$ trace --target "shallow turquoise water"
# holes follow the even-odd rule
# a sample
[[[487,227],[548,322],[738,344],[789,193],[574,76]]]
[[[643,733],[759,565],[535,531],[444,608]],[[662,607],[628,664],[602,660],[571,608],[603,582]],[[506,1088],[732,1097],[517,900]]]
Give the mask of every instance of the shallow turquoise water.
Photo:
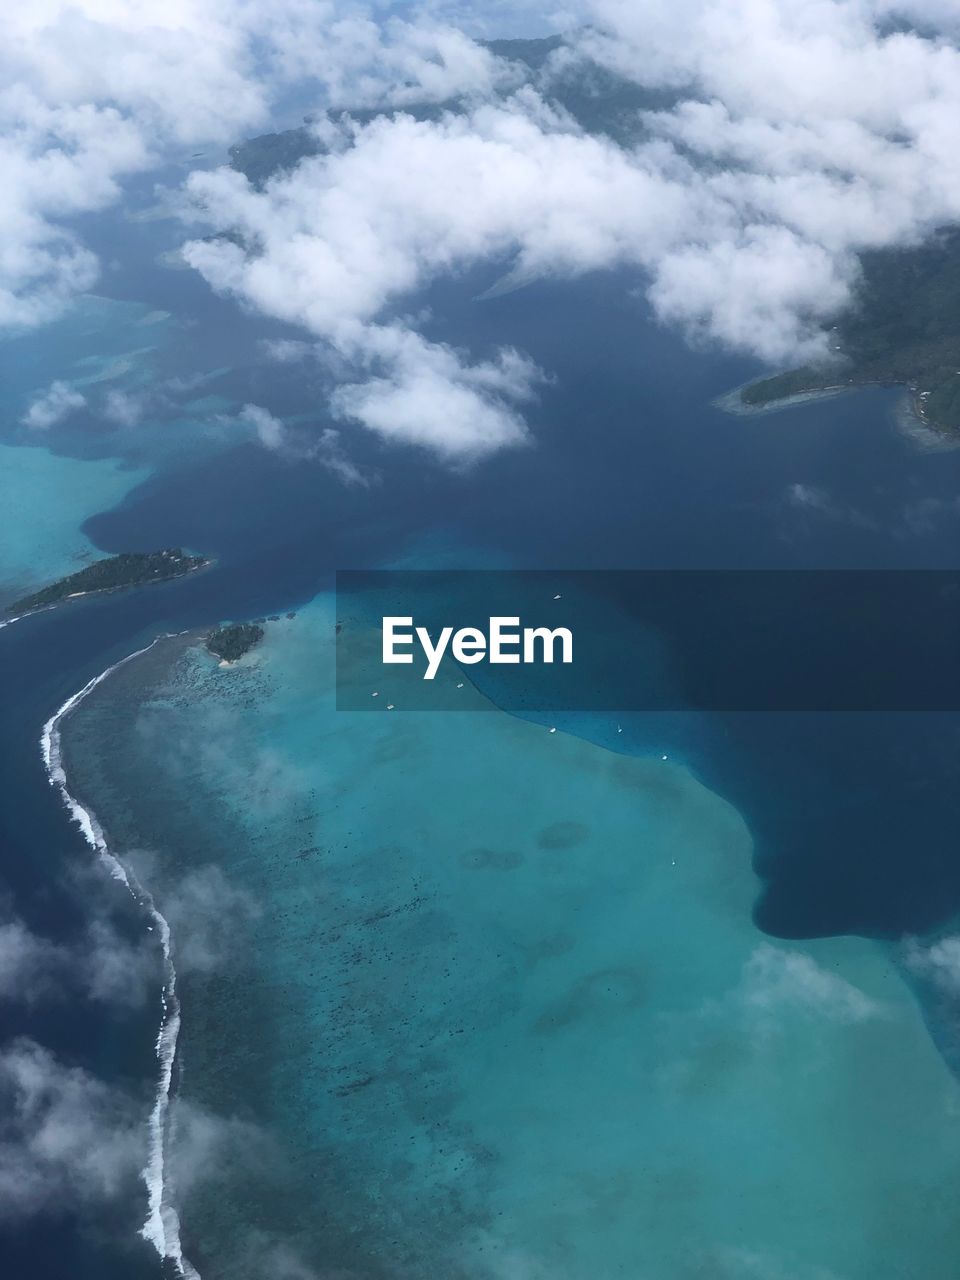
[[[69,313],[50,327],[9,337],[0,347],[0,365],[5,389],[0,465],[0,599],[71,572],[95,555],[95,548],[81,530],[86,519],[117,504],[148,472],[124,462],[120,454],[110,457],[69,456],[52,452],[60,432],[30,432],[19,422],[31,402],[57,380],[65,383],[81,394],[92,396],[100,385],[123,385],[128,391],[149,380],[148,352],[168,337],[172,317],[139,304],[119,302],[91,295],[79,298]]]
[[[90,516],[115,505],[147,472],[126,467],[117,459],[85,460],[58,456],[43,448],[0,444],[0,599],[13,597],[27,589],[73,572],[98,554],[81,527]]]
[[[371,713],[335,713],[332,703],[333,606],[321,598],[296,617],[269,624],[265,645],[228,670],[185,641],[172,642],[101,688],[68,729],[67,762],[75,787],[95,795],[118,840],[133,846],[145,831],[157,841],[148,861],[160,901],[187,869],[215,860],[259,916],[238,912],[234,957],[226,972],[184,976],[183,1093],[254,1121],[273,1150],[187,1202],[185,1218],[207,1276],[257,1274],[252,1258],[278,1236],[321,1274],[490,1280],[772,1280],[949,1280],[960,1244],[953,1192],[960,1170],[960,1117],[955,1086],[891,960],[880,947],[855,939],[775,944],[753,929],[749,837],[738,815],[671,760],[630,758],[494,711],[413,715],[388,710],[385,688]]]
[[[184,387],[196,386],[192,395],[179,388],[175,397],[161,372],[163,358],[182,335],[182,323],[168,312],[137,303],[86,294],[53,325],[8,337],[0,346],[0,373],[4,386],[4,406],[0,421],[0,602],[75,570],[99,553],[83,529],[89,518],[116,507],[139,485],[162,468],[186,466],[200,457],[235,445],[251,432],[230,417],[234,402],[204,388],[227,370],[217,369],[184,380]],[[87,403],[44,430],[32,429],[22,422],[27,409],[57,381],[84,397]],[[137,419],[127,424],[106,417],[110,393],[124,397]]]
[[[191,931],[179,933],[184,1006],[182,1095],[249,1124],[206,1186],[183,1181],[187,1246],[205,1277],[286,1276],[271,1249],[293,1250],[321,1276],[430,1280],[691,1280],[946,1280],[956,1274],[957,1093],[897,972],[882,949],[854,940],[772,944],[751,927],[750,844],[738,815],[656,750],[656,726],[631,722],[623,740],[652,743],[649,760],[624,758],[591,743],[618,744],[613,725],[570,720],[555,734],[497,713],[408,716],[400,711],[348,716],[332,710],[332,612],[321,600],[294,619],[271,623],[263,649],[226,671],[184,640],[163,645],[104,685],[67,730],[69,774],[170,912],[187,873],[216,864],[229,877],[216,965],[190,966]],[[263,496],[264,455],[233,461],[254,479],[238,491],[212,466],[195,485],[155,498],[163,531],[182,505],[206,516],[204,551],[242,543],[244,582],[267,584],[258,600],[298,599],[313,569],[288,586],[290,566],[333,533],[304,514],[330,505],[344,529],[385,526],[382,541],[402,564],[463,563],[471,538],[496,509],[498,546],[477,563],[549,556],[673,555],[687,533],[698,556],[715,543],[732,558],[804,532],[795,514],[723,528],[729,513],[779,502],[786,482],[862,477],[864,451],[884,444],[869,414],[849,412],[846,471],[823,442],[840,418],[732,422],[676,448],[693,458],[696,482],[719,494],[703,516],[701,489],[678,505],[687,474],[668,451],[650,467],[605,462],[589,487],[585,451],[548,454],[546,430],[536,478],[551,514],[527,514],[532,487],[520,472],[488,470],[447,496],[447,478],[417,489],[406,472],[340,509],[312,474],[298,497],[291,473]],[[31,500],[11,509],[11,559],[55,577],[86,547],[78,524],[146,473],[237,440],[229,400],[200,384],[176,413],[87,439],[79,433],[13,453],[30,472]],[[18,365],[23,400],[54,377],[134,390],[147,385],[168,321],[111,302]],[[895,529],[899,498],[952,491],[953,473],[940,458],[936,470],[888,446],[877,492],[891,494],[876,527]],[[463,540],[410,534],[450,518],[438,493],[466,512]],[[672,441],[682,426],[659,407],[642,426]],[[193,602],[190,625],[248,596]],[[760,448],[759,429],[781,441],[782,467]],[[136,510],[114,530],[117,540],[141,537]],[[405,483],[414,517],[388,502]],[[84,462],[47,453],[47,443],[84,453]],[[687,384],[664,371],[671,405]],[[929,543],[946,556],[952,540],[932,530]],[[748,478],[742,490],[721,467],[723,460]],[[892,549],[878,540],[868,548],[884,564]]]
[[[166,311],[154,309],[145,304],[89,294],[79,296],[60,319],[38,330],[26,330],[6,335],[0,350],[0,362],[6,391],[2,421],[6,429],[16,424],[34,396],[43,392],[55,380],[61,380],[91,398],[109,383],[122,383],[127,391],[146,384],[152,374],[150,356],[169,342],[178,325],[174,317]]]

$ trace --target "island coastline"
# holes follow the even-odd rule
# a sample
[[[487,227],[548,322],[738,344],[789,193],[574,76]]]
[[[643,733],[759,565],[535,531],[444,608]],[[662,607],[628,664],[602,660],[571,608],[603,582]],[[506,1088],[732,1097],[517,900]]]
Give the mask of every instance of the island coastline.
[[[147,1192],[147,1214],[139,1234],[154,1248],[162,1261],[171,1265],[178,1280],[200,1280],[200,1275],[185,1256],[181,1245],[179,1214],[171,1201],[165,1167],[168,1110],[173,1093],[173,1075],[181,1022],[181,1014],[170,927],[148,891],[111,849],[94,811],[71,794],[62,758],[60,726],[65,718],[114,672],[153,649],[159,643],[180,633],[165,633],[107,668],[66,699],[45,723],[40,740],[40,750],[50,786],[56,789],[70,818],[113,879],[120,881],[151,922],[160,939],[163,965],[163,982],[160,995],[161,1016],[154,1047],[160,1071],[154,1104],[148,1119],[149,1134],[147,1162],[140,1175]]]
[[[102,559],[14,601],[5,608],[5,613],[15,615],[0,619],[1,627],[75,600],[175,581],[190,574],[209,568],[214,562],[212,558],[186,553],[180,548],[168,548],[148,553],[123,553]],[[102,580],[102,585],[87,585]]]

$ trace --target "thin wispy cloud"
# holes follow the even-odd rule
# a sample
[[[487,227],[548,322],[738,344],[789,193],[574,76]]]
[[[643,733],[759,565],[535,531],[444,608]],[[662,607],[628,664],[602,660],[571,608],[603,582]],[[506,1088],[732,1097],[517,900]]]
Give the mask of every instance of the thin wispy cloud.
[[[741,983],[735,998],[744,1012],[769,1024],[798,1014],[817,1019],[845,1024],[860,1024],[885,1015],[883,1007],[847,980],[819,965],[813,957],[801,951],[761,944],[753,952],[744,966]]]
[[[100,1081],[80,1067],[66,1064],[32,1040],[20,1039],[0,1051],[0,1219],[15,1220],[44,1212],[62,1213],[114,1199],[131,1188],[145,1162],[147,1137],[141,1112],[132,1097]]]
[[[8,906],[0,903],[0,1001],[31,1004],[86,1000],[108,1005],[138,1007],[158,999],[163,976],[158,938],[132,921],[125,928],[110,915],[102,899],[104,884],[93,872],[77,877],[78,914],[88,917],[83,927],[71,939],[51,938],[33,929]],[[124,860],[144,883],[149,883],[173,934],[174,958],[178,975],[210,974],[227,968],[247,944],[248,932],[260,915],[259,907],[249,893],[234,884],[215,863],[199,866],[175,877],[163,869],[162,860],[147,850],[125,851]]]
[[[322,428],[318,433],[304,428],[292,429],[282,420],[261,406],[248,404],[242,407],[238,415],[240,421],[253,429],[260,444],[267,449],[293,461],[311,461],[330,471],[344,486],[367,488],[374,480],[352,462],[343,445],[340,432],[331,427]]]
[[[960,936],[953,935],[944,937],[932,942],[926,942],[914,938],[906,939],[901,946],[901,957],[908,971],[913,975],[931,984],[940,995],[952,998],[960,997]]]
[[[39,1216],[53,1218],[98,1209],[137,1193],[148,1152],[148,1098],[129,1086],[105,1082],[80,1065],[63,1061],[33,1039],[20,1038],[0,1049],[0,1223],[13,1224]],[[181,1199],[218,1180],[226,1169],[264,1169],[275,1153],[265,1131],[236,1117],[218,1115],[188,1100],[175,1099],[169,1120],[167,1176]]]
[[[147,937],[134,941],[126,937],[104,916],[94,917],[76,941],[53,941],[31,930],[25,922],[8,912],[0,922],[0,1001],[34,1004],[85,999],[107,1004],[140,1006],[159,988],[159,957]]]

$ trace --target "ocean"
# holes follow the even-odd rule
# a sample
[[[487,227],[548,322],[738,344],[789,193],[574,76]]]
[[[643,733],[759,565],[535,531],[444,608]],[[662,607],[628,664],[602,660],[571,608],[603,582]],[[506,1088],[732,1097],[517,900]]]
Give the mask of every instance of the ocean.
[[[344,445],[374,482],[347,489],[323,468],[266,452],[234,416],[249,401],[296,421],[326,423],[316,372],[268,362],[259,344],[284,332],[203,296],[187,275],[142,268],[139,296],[88,300],[63,322],[56,354],[43,334],[20,337],[3,444],[24,461],[0,567],[6,597],[99,552],[178,545],[216,557],[210,571],[147,591],[84,600],[3,628],[0,727],[6,889],[17,915],[54,940],[78,937],[95,898],[131,939],[151,922],[117,880],[75,879],[94,856],[49,783],[39,748],[43,724],[88,681],[164,633],[174,633],[111,674],[61,724],[66,784],[167,917],[183,916],[186,883],[224,908],[208,957],[192,956],[189,934],[171,937],[182,1017],[172,1083],[189,1132],[209,1135],[208,1160],[171,1137],[168,1172],[189,1263],[204,1277],[259,1275],[550,1280],[953,1277],[960,1248],[953,1205],[958,1168],[953,1008],[905,969],[902,935],[948,936],[960,901],[954,862],[955,718],[851,719],[569,716],[554,727],[497,711],[409,715],[336,712],[333,706],[334,569],[371,567],[956,568],[960,453],[909,429],[901,392],[876,388],[764,415],[732,416],[713,401],[757,372],[748,362],[690,348],[656,324],[621,279],[544,284],[478,303],[484,281],[469,277],[428,296],[436,332],[477,352],[511,341],[553,375],[530,415],[534,443],[460,474],[344,429]],[[156,1095],[161,966],[154,939],[155,987],[142,1007],[75,1003],[3,1008],[4,1025],[137,1094],[146,1122]],[[13,1274],[127,1277],[159,1273],[157,1255],[136,1234],[149,1209],[142,1186],[119,1207],[56,1220],[55,1229],[3,1224]],[[19,424],[29,397],[52,378],[81,378],[85,367],[144,402],[136,424],[105,426],[96,389],[84,411],[38,435]],[[221,620],[272,615],[262,647],[226,671],[199,647],[202,630]],[[139,222],[117,239],[133,246],[168,233]],[[164,311],[148,344],[130,321]],[[45,550],[31,562],[28,523]]]

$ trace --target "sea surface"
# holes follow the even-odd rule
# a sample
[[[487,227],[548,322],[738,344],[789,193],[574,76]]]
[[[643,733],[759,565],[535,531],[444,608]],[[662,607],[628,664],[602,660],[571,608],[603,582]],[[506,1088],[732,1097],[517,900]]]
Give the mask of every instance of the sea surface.
[[[884,1280],[953,1278],[960,1258],[955,1202],[960,1158],[955,1005],[907,970],[904,937],[949,937],[960,905],[956,844],[957,725],[954,717],[564,717],[547,724],[497,711],[339,713],[333,708],[334,569],[385,566],[563,568],[956,568],[960,559],[960,453],[913,429],[900,392],[876,388],[764,415],[732,416],[713,401],[757,372],[750,363],[690,348],[654,323],[623,279],[544,284],[482,303],[477,275],[429,294],[433,331],[476,352],[514,342],[552,375],[530,415],[533,444],[460,474],[341,426],[343,445],[371,483],[347,488],[326,469],[264,450],[235,412],[253,401],[309,431],[328,425],[317,371],[268,361],[262,340],[290,333],[246,316],[157,261],[173,234],[161,218],[119,224],[115,252],[128,269],[48,333],[20,336],[4,349],[12,381],[0,445],[18,477],[0,541],[0,591],[6,599],[97,552],[179,545],[216,557],[211,570],[155,589],[76,602],[0,630],[0,832],[9,900],[36,932],[60,940],[78,936],[98,894],[133,938],[147,921],[116,881],[75,878],[94,856],[50,787],[38,749],[42,724],[92,677],[166,633],[173,633],[105,679],[61,725],[67,784],[172,919],[186,883],[213,886],[223,920],[205,957],[173,932],[182,1014],[174,1090],[221,1144],[205,1165],[170,1134],[168,1180],[181,1212],[183,1248],[200,1275],[478,1280]],[[160,971],[155,996],[135,1010],[79,1004],[3,1009],[3,1031],[26,1033],[153,1104]],[[159,1274],[158,1259],[138,1236],[146,1192],[137,1187],[109,1217],[1,1227],[14,1275],[122,1277]],[[217,620],[267,616],[265,642],[233,668],[220,668],[199,642]],[[32,398],[55,378],[79,385],[86,408],[40,433],[20,422]],[[106,417],[105,383],[138,403],[136,422]]]

